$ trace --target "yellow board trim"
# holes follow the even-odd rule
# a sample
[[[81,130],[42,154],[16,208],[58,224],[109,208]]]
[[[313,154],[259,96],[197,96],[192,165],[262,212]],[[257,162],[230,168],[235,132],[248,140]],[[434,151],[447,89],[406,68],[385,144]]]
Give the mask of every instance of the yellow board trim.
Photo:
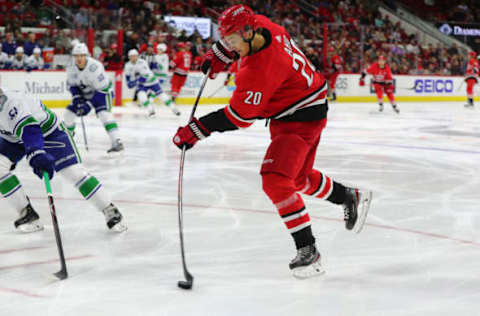
[[[399,102],[448,102],[457,101],[461,102],[462,101],[466,102],[467,100],[466,96],[395,96],[395,100]],[[377,96],[337,96],[337,102],[377,102]],[[384,102],[388,102],[388,97],[383,97]],[[480,101],[480,97],[474,97],[475,101]]]
[[[395,100],[399,102],[467,102],[466,96],[396,96]],[[374,96],[338,96],[336,102],[377,102],[377,98]],[[230,98],[226,97],[216,97],[212,98],[201,98],[198,104],[228,104]],[[45,105],[49,108],[65,108],[70,102],[70,100],[42,100]],[[195,97],[180,97],[176,99],[176,105],[192,105],[195,101]],[[122,105],[133,101],[132,99],[122,99]],[[474,98],[475,101],[480,101],[480,96]],[[384,96],[384,102],[388,103],[388,98]]]

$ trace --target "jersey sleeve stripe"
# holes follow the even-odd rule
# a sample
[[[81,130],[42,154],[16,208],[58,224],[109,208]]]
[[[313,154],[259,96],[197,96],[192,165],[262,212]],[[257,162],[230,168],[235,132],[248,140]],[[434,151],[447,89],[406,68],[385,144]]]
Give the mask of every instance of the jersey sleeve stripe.
[[[14,133],[17,137],[21,138],[21,135],[22,137],[24,127],[28,125],[34,125],[39,123],[30,115],[23,118],[18,122],[14,128]]]
[[[225,108],[225,113],[228,119],[235,125],[241,128],[245,128],[251,126],[255,121],[255,119],[245,119],[241,117],[238,113],[237,114],[229,104]]]
[[[273,116],[276,119],[284,117],[292,114],[298,110],[298,109],[321,104],[325,103],[326,98],[327,86],[326,80],[323,85],[317,90],[311,94],[307,96]]]

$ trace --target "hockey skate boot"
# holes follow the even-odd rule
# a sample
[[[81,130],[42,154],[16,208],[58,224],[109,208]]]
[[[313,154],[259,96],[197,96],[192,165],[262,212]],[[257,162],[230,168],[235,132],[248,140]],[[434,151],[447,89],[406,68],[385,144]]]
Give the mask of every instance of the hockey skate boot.
[[[392,108],[395,113],[399,114],[400,112],[400,111],[396,104],[392,105]]]
[[[39,216],[32,207],[30,203],[20,211],[20,217],[14,223],[15,229],[20,232],[25,233],[29,233],[39,231],[44,229],[43,225],[39,221]]]
[[[116,139],[114,143],[113,143],[111,148],[107,150],[108,155],[109,154],[113,154],[122,152],[124,150],[124,146],[120,139]]]
[[[473,109],[474,107],[474,106],[473,102],[469,102],[465,104],[464,107],[469,109]]]
[[[383,104],[379,104],[379,112],[383,112],[384,108]]]
[[[301,248],[297,250],[297,254],[295,258],[290,262],[289,266],[292,271],[294,277],[301,279],[309,278],[321,275],[325,273],[325,271],[321,265],[321,255],[317,250],[315,244],[313,244]]]
[[[346,197],[345,201],[343,205],[344,209],[344,214],[345,226],[348,231],[353,229],[356,233],[360,233],[364,225],[369,209],[372,198],[372,191],[363,191],[355,188],[346,188]]]
[[[112,204],[108,205],[105,209],[101,211],[103,212],[105,217],[107,226],[111,231],[120,232],[126,231],[128,228],[123,222],[123,217],[121,213],[119,212],[117,207]]]
[[[333,102],[337,100],[336,92],[332,92],[331,101]]]
[[[147,107],[147,117],[154,117],[156,113],[155,107],[154,107],[153,103],[150,103]]]

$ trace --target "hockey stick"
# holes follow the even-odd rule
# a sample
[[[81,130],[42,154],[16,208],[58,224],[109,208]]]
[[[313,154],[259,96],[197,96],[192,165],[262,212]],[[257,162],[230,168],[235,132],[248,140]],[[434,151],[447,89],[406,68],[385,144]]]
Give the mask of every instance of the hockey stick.
[[[65,260],[61,238],[59,229],[53,197],[48,173],[44,171],[43,176],[44,180],[48,198],[54,231],[61,264],[61,270],[53,274],[61,280],[66,279],[68,276]]]
[[[184,245],[183,232],[183,204],[182,199],[183,177],[184,162],[185,158],[186,146],[185,144],[182,148],[179,171],[178,192],[178,212],[179,232],[181,253],[183,269],[184,274],[186,281],[180,280],[177,284],[179,288],[186,289],[191,289],[193,285],[194,278],[188,270],[186,264]],[[210,70],[209,70],[202,80],[201,86],[195,101],[188,123],[192,122],[198,103],[207,81]]]
[[[86,147],[86,151],[88,151],[88,145],[86,131],[84,120],[82,115],[81,117],[81,123],[83,132],[85,147]]]

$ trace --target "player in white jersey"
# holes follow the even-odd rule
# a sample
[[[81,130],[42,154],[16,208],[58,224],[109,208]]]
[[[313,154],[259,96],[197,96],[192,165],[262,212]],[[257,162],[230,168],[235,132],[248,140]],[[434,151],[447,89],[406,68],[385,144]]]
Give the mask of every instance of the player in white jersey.
[[[112,142],[112,146],[106,153],[117,153],[123,151],[124,147],[119,137],[118,126],[112,115],[111,110],[114,97],[113,84],[108,78],[105,72],[104,67],[100,62],[88,56],[88,50],[85,44],[79,43],[73,48],[72,53],[74,60],[74,64],[67,68],[67,84],[72,95],[72,103],[68,105],[64,117],[65,124],[69,130],[73,133],[75,128],[75,121],[77,116],[83,116],[88,114],[93,107],[97,116],[103,124]]]
[[[124,70],[126,77],[128,89],[137,88],[138,90],[138,101],[140,105],[148,109],[148,115],[151,116],[155,114],[155,110],[152,102],[154,97],[160,97],[166,106],[170,108],[175,115],[180,115],[180,111],[176,108],[175,104],[167,94],[161,88],[158,80],[149,67],[145,60],[139,58],[137,49],[132,49],[128,52],[129,62],[126,63]]]
[[[18,46],[16,49],[15,54],[11,60],[11,64],[10,69],[19,70],[25,69],[26,67],[26,61],[27,59],[25,55],[24,54],[24,50],[22,46]]]
[[[162,43],[161,43],[157,45],[157,55],[155,55],[151,68],[154,73],[154,74],[158,79],[160,83],[161,87],[166,80],[167,80],[169,67],[169,57],[166,53],[167,48],[166,44]]]
[[[36,70],[43,70],[44,68],[44,61],[42,57],[41,56],[41,50],[39,47],[35,47],[33,51],[33,54],[27,58],[26,63],[26,69],[27,71]]]
[[[4,52],[0,52],[0,69],[9,69],[11,64],[11,58]]]
[[[10,91],[0,88],[0,192],[19,213],[20,217],[13,223],[18,230],[24,232],[31,232],[43,229],[42,225],[38,222],[39,217],[32,207],[19,180],[12,172],[16,164],[25,157],[35,174],[42,179],[44,171],[52,178],[56,171],[77,188],[80,193],[98,210],[104,213],[108,228],[114,231],[123,231],[127,229],[122,220],[122,215],[112,203],[110,196],[106,193],[98,179],[87,172],[81,164],[81,160],[73,140],[63,123],[59,122],[58,117],[39,100],[26,95],[19,91]]]

